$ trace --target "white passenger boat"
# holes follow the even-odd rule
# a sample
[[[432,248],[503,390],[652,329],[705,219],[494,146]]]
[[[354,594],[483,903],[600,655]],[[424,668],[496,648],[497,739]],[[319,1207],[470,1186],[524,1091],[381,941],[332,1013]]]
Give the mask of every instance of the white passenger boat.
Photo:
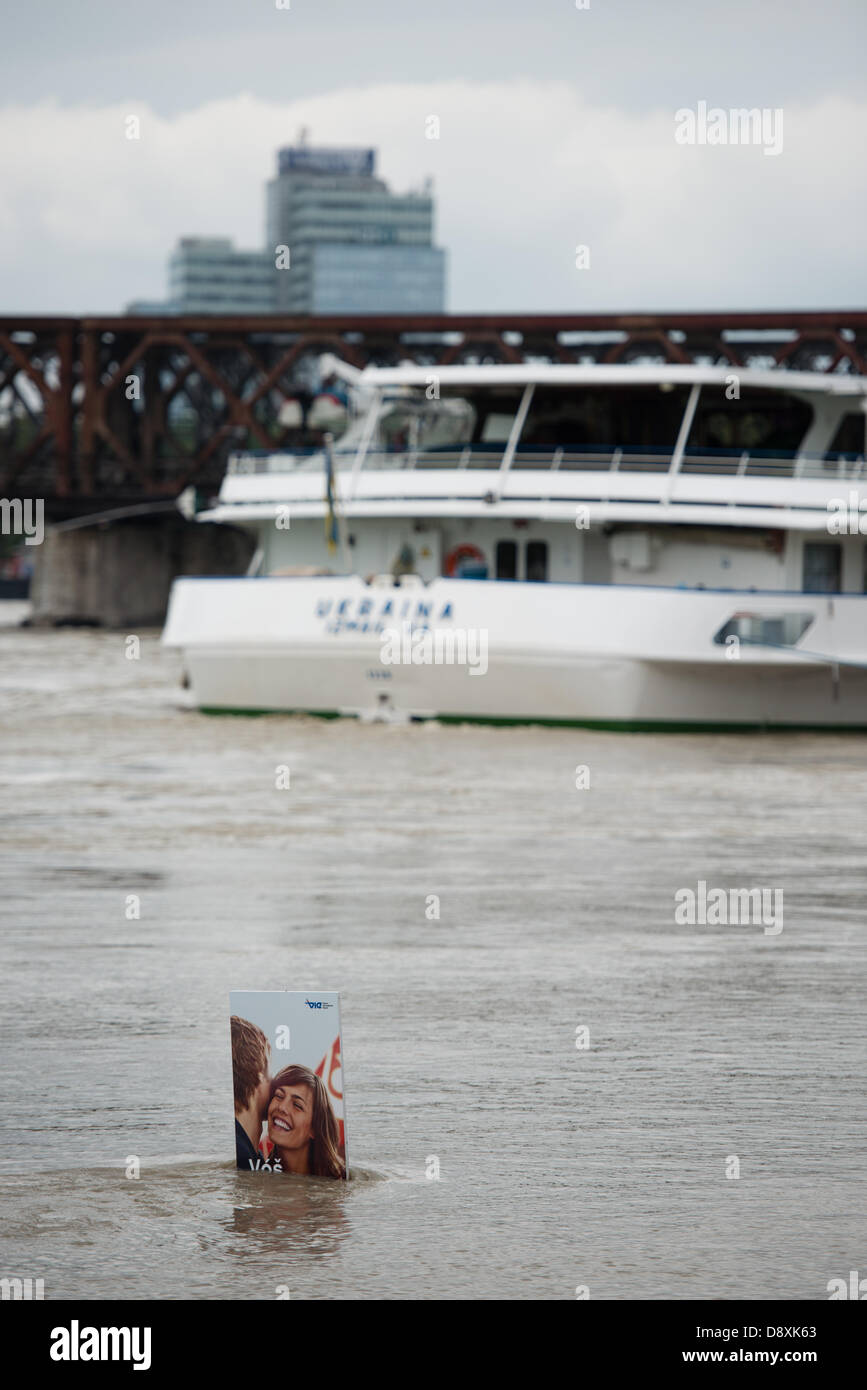
[[[163,641],[182,650],[195,701],[203,709],[570,723],[605,726],[867,727],[867,472],[864,465],[867,377],[694,365],[525,365],[370,368],[358,374],[331,363],[351,384],[356,413],[331,452],[232,456],[217,504],[202,519],[249,528],[257,539],[256,559],[247,578],[178,578],[173,588]]]

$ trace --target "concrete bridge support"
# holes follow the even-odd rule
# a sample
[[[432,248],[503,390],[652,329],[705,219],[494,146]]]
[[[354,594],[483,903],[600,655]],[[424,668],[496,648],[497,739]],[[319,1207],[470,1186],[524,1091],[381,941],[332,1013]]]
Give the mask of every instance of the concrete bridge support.
[[[164,620],[171,583],[179,575],[239,575],[245,573],[255,547],[251,537],[234,527],[185,521],[180,515],[172,514],[68,530],[48,530],[37,551],[35,571],[31,587],[32,623],[39,626],[90,625],[115,629],[160,626]]]

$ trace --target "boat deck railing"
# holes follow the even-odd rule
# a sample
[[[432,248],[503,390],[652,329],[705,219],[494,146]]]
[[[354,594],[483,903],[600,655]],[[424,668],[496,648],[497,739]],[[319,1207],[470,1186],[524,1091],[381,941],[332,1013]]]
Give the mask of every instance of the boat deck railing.
[[[507,460],[504,445],[470,445],[454,450],[416,450],[371,448],[361,457],[357,450],[334,450],[335,467],[341,471],[460,470],[481,469],[495,472],[506,466],[513,470],[610,473],[670,473],[677,457],[673,448],[577,448],[568,446],[552,448],[518,447]],[[730,452],[711,450],[686,450],[677,461],[677,473],[725,476],[859,481],[867,478],[864,456],[845,455],[774,454],[761,451]],[[323,471],[323,456],[320,449],[288,454],[254,451],[231,456],[227,472],[232,476]]]

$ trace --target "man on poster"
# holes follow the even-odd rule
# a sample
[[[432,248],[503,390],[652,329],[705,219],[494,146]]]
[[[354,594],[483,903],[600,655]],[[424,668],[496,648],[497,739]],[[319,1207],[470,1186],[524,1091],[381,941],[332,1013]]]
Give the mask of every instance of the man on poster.
[[[270,1097],[270,1048],[267,1038],[260,1028],[245,1019],[233,1015],[231,1019],[232,1060],[233,1069],[236,1152],[237,1168],[248,1170],[261,1158],[258,1145]]]

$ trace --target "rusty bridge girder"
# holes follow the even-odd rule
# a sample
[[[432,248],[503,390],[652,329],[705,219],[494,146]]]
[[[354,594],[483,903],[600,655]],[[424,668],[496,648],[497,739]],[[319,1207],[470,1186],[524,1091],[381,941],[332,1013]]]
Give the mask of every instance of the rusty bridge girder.
[[[100,506],[173,497],[191,483],[206,492],[217,490],[230,447],[269,448],[315,442],[279,420],[281,404],[290,399],[309,401],[317,356],[329,350],[356,366],[412,361],[431,366],[465,362],[607,362],[658,361],[867,373],[867,311],[534,315],[528,314],[309,317],[247,316],[57,318],[0,316],[0,497],[43,497],[54,516],[96,509]]]

